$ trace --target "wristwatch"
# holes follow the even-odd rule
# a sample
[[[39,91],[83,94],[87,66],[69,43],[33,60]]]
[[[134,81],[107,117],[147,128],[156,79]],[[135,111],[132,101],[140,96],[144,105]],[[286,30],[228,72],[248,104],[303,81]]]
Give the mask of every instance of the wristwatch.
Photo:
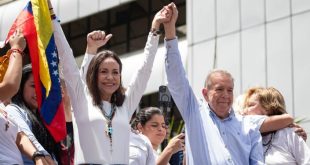
[[[44,153],[41,151],[35,151],[32,156],[33,163],[34,161],[35,163],[35,159],[38,157],[45,157]]]

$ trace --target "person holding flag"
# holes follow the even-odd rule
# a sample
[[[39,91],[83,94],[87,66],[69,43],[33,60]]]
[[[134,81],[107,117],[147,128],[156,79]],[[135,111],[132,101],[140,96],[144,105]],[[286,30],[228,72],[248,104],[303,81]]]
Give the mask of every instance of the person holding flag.
[[[18,91],[19,86],[21,79],[22,62],[23,58],[23,52],[26,46],[26,42],[19,28],[15,33],[11,36],[8,42],[11,48],[5,55],[1,57],[0,67],[1,72],[0,89],[0,126],[5,128],[0,130],[0,164],[23,164],[21,153],[25,154],[29,158],[33,158],[34,163],[38,165],[39,164],[46,165],[48,164],[44,157],[35,156],[37,150],[26,135],[21,130],[18,125],[15,121],[13,116],[8,114],[4,106],[1,101],[9,99]],[[6,59],[8,61],[6,64]]]
[[[19,91],[12,99],[13,104],[11,104],[7,107],[8,113],[16,117],[18,121],[16,121],[38,150],[35,156],[45,157],[49,164],[55,164],[54,160],[59,160],[58,154],[59,152],[57,143],[65,138],[66,134],[65,118],[63,109],[60,84],[58,70],[58,58],[57,51],[54,39],[50,13],[49,10],[47,0],[31,0],[17,18],[14,23],[8,35],[9,38],[17,27],[18,28],[22,29],[27,42],[31,64],[24,67],[23,72],[22,80]],[[24,164],[33,163],[29,159],[24,158]]]
[[[31,63],[37,102],[38,106],[37,108],[43,124],[56,142],[59,142],[66,137],[66,125],[61,92],[58,69],[58,58],[57,49],[55,44],[51,19],[47,0],[30,0],[18,16],[12,26],[8,34],[8,38],[12,35],[17,28],[21,29],[27,42],[28,50]]]

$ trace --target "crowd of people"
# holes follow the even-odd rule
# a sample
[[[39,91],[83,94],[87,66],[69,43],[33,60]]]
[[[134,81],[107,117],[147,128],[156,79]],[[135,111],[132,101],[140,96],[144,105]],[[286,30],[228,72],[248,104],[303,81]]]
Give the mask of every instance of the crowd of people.
[[[116,53],[110,50],[97,51],[98,49],[108,43],[112,35],[99,30],[91,32],[87,35],[87,49],[80,70],[75,61],[73,53],[57,18],[52,16],[52,22],[60,63],[61,83],[68,136],[62,142],[56,142],[44,124],[39,112],[31,63],[23,66],[23,59],[26,42],[19,28],[9,40],[11,47],[6,56],[10,61],[0,83],[0,128],[0,164],[53,164],[104,164],[157,165],[180,164],[198,165],[209,164],[310,164],[310,151],[305,142],[307,138],[306,133],[300,126],[294,124],[293,117],[286,112],[284,98],[277,89],[270,87],[266,88],[260,87],[251,88],[246,92],[238,111],[234,111],[232,107],[234,99],[234,80],[231,74],[225,70],[217,69],[213,70],[208,74],[202,92],[204,99],[197,99],[190,85],[185,72],[178,47],[178,39],[176,35],[176,24],[178,16],[178,11],[175,3],[170,3],[155,14],[145,46],[143,63],[138,68],[127,88],[122,85],[122,62]],[[151,74],[160,36],[158,30],[162,24],[164,28],[166,56],[165,60],[168,88],[177,107],[185,123],[185,132],[177,135],[170,140],[165,148],[159,153],[160,146],[167,136],[169,129],[164,114],[161,109],[154,107],[148,107],[140,110],[134,116]],[[171,161],[172,156],[182,150],[184,154],[183,160],[176,162]],[[51,15],[54,15],[52,3],[48,0]]]

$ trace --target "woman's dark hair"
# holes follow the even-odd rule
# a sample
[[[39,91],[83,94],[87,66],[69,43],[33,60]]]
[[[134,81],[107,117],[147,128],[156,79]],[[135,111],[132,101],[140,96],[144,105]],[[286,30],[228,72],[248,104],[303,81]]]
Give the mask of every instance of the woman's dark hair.
[[[13,106],[18,106],[26,112],[30,119],[32,126],[32,132],[41,145],[46,149],[46,151],[50,153],[50,154],[55,153],[55,142],[54,140],[43,123],[40,115],[38,111],[38,110],[33,111],[25,101],[23,97],[23,93],[25,86],[26,81],[27,81],[32,74],[32,67],[29,63],[28,65],[24,66],[22,70],[22,77],[20,87],[16,95],[13,96],[12,100]]]
[[[96,55],[91,61],[88,68],[86,76],[86,81],[89,91],[90,94],[93,100],[93,104],[99,107],[101,106],[102,100],[100,95],[100,91],[98,87],[98,73],[100,64],[106,59],[109,58],[113,58],[119,65],[120,75],[122,71],[122,63],[119,57],[113,51],[105,50]],[[111,103],[117,105],[115,106],[120,106],[123,104],[125,96],[125,90],[123,86],[122,85],[122,81],[120,76],[120,85],[118,89],[113,93],[111,99]]]
[[[157,114],[159,115],[163,115],[162,111],[159,108],[155,107],[148,107],[143,109],[142,109],[137,113],[135,117],[132,121],[131,126],[133,129],[137,130],[137,126],[139,123],[143,126],[151,119],[153,115]]]
[[[32,67],[29,63],[28,65],[25,65],[22,70],[22,76],[21,80],[20,87],[17,93],[13,96],[12,101],[14,103],[18,105],[23,105],[27,107],[27,109],[31,108],[26,105],[28,104],[25,104],[23,96],[23,92],[25,85],[26,82],[29,78],[31,74],[32,76]]]

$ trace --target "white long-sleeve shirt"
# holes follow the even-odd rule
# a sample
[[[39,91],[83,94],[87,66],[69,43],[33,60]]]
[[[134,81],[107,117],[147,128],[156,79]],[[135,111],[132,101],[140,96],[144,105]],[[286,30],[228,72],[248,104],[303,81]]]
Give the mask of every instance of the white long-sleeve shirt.
[[[98,107],[94,106],[85,83],[85,75],[80,76],[79,70],[73,56],[72,50],[66,40],[62,30],[58,22],[54,21],[54,26],[55,30],[54,34],[57,47],[63,69],[64,76],[72,106],[75,120],[74,127],[75,159],[76,164],[88,163],[101,164],[129,164],[129,137],[130,129],[129,122],[132,115],[137,107],[144,92],[151,73],[153,63],[157,49],[159,37],[149,34],[145,49],[144,51],[145,57],[143,64],[132,78],[130,85],[126,88],[125,99],[123,105],[116,108],[116,112],[112,122],[113,129],[112,140],[112,153],[110,150],[110,140],[105,132],[106,120]],[[93,56],[86,54],[82,66],[82,73],[85,73],[89,63]],[[105,102],[103,106],[110,107],[109,103]]]
[[[268,145],[264,146],[264,153],[266,153],[265,159],[265,163],[269,165],[283,164],[288,165],[309,165],[310,163],[310,150],[309,148],[302,138],[297,135],[294,131],[294,128],[285,128],[280,130],[279,130],[273,135],[269,134],[269,135],[263,137],[263,144],[267,144],[270,140],[270,146]]]

